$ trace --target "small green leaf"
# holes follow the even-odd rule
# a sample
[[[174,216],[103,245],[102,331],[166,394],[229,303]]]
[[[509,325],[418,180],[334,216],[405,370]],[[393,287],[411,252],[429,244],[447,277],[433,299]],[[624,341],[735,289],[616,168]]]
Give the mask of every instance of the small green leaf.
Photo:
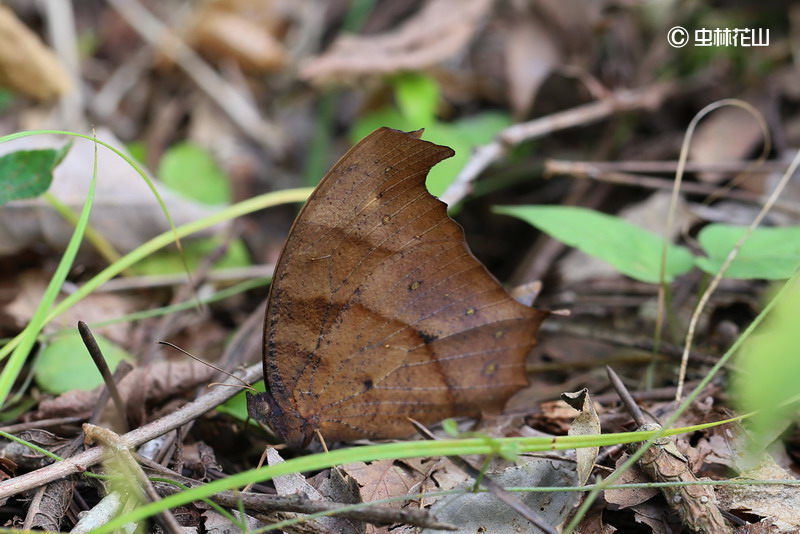
[[[513,216],[525,221],[559,241],[577,248],[589,255],[611,264],[623,274],[644,282],[658,283],[663,239],[654,233],[644,230],[620,218],[583,208],[567,206],[508,206],[494,208],[495,212]],[[668,245],[665,279],[669,282],[676,276],[689,271],[693,264],[693,257],[686,248],[672,244]]]
[[[248,416],[246,397],[246,391],[243,391],[217,407],[216,410],[229,415],[239,420],[243,421],[247,420]],[[257,392],[265,392],[265,385],[263,379],[252,386]]]
[[[34,373],[37,384],[44,390],[50,393],[57,394],[72,390],[90,390],[102,383],[102,378],[87,351],[78,333],[63,334],[56,338],[43,349],[37,360]],[[132,356],[115,344],[96,334],[94,335],[111,371],[115,370],[120,361],[125,360],[133,361]]]
[[[54,169],[64,158],[71,147],[71,142],[60,149],[23,150],[10,153],[0,157],[0,205],[14,200],[37,197],[48,190],[52,182]]]
[[[180,273],[185,272],[184,265],[178,252],[173,250],[162,250],[151,255],[134,265],[132,270],[141,275],[156,275]],[[183,249],[187,265],[191,272],[195,270],[202,260],[219,246],[219,241],[212,238],[207,238],[187,241],[183,242]],[[237,239],[230,244],[226,253],[214,265],[215,269],[242,267],[251,265],[249,254],[243,240]]]
[[[459,437],[460,435],[457,422],[453,418],[448,418],[443,420],[441,424],[443,429],[445,433],[452,437]]]
[[[173,146],[165,153],[160,162],[158,173],[161,180],[170,187],[187,197],[206,204],[216,205],[229,203],[231,198],[230,184],[228,178],[207,151],[191,142],[183,142]]]
[[[725,274],[725,278],[752,279],[767,279],[774,280],[790,278],[800,265],[800,226],[777,228],[756,228],[740,249],[735,259],[731,264]],[[710,274],[718,273],[727,256],[746,231],[746,227],[720,224],[710,224],[702,229],[698,237],[701,246],[708,256],[695,258],[698,267]]]
[[[773,440],[798,413],[796,401],[800,391],[800,358],[797,351],[800,346],[800,330],[796,321],[800,314],[800,283],[796,279],[760,326],[745,343],[737,355],[737,368],[731,398],[737,401],[740,409],[739,413],[757,412],[749,421],[752,452],[759,452]],[[796,400],[791,404],[785,404],[790,399]]]
[[[437,82],[428,76],[416,73],[406,73],[394,77],[395,96],[399,111],[409,123],[415,123],[423,126],[435,123],[436,111],[440,96]]]

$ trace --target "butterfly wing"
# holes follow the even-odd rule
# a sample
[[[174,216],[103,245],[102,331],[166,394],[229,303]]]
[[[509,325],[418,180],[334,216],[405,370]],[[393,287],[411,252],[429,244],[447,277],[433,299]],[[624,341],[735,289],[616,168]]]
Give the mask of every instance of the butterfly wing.
[[[303,446],[317,429],[329,440],[400,437],[410,434],[407,416],[429,423],[454,415],[468,416],[503,405],[512,393],[527,384],[524,363],[543,313],[517,303],[469,252],[461,227],[447,216],[445,205],[427,192],[424,181],[431,166],[454,154],[450,148],[419,140],[418,134],[380,128],[356,145],[328,172],[297,217],[275,271],[266,313],[264,339],[264,366],[271,425],[290,444]]]

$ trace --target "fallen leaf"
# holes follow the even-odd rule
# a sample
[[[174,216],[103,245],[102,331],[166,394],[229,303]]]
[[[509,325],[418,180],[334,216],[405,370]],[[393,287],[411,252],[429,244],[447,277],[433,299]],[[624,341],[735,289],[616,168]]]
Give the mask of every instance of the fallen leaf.
[[[310,484],[302,474],[298,473],[292,473],[273,478],[272,481],[275,486],[278,495],[283,496],[297,494],[304,495],[307,499],[320,501],[327,499],[315,487]],[[331,532],[349,533],[354,532],[356,527],[349,520],[334,516],[320,517],[303,522],[304,527],[314,528],[315,524],[319,525]],[[285,462],[276,449],[270,448],[267,452],[267,462],[270,466]],[[290,517],[296,514],[285,514]]]
[[[596,435],[601,433],[601,427],[599,418],[587,389],[586,388],[574,393],[562,393],[561,398],[580,413],[573,420],[567,435]],[[576,449],[577,471],[579,485],[585,485],[593,470],[595,461],[599,452],[599,446],[595,447],[583,447]]]
[[[473,534],[477,532],[485,532],[495,534],[514,534],[531,531],[530,523],[489,492],[471,493],[474,482],[468,482],[461,486],[465,493],[444,498],[435,503],[431,508],[431,512],[441,521],[451,523],[458,526],[457,534]],[[568,463],[542,459],[532,459],[528,463],[508,468],[499,473],[489,473],[493,481],[504,487],[571,486],[576,484],[576,474]],[[570,514],[581,497],[575,492],[557,492],[551,493],[529,492],[514,493],[530,508],[535,511],[550,525],[560,525]],[[451,532],[429,529],[424,529],[424,534]]]
[[[300,73],[303,78],[319,82],[330,79],[344,79],[364,75],[375,75],[406,71],[420,70],[442,62],[460,51],[469,42],[492,7],[492,0],[431,0],[416,14],[394,30],[379,35],[357,36],[344,35],[338,38],[327,52],[311,61]]]
[[[282,22],[273,6],[273,2],[261,0],[225,0],[201,3],[188,31],[186,39],[189,44],[208,57],[216,60],[233,59],[244,71],[257,72],[268,72],[280,69],[286,63],[286,50],[275,34],[280,28]]]
[[[0,85],[42,101],[53,99],[70,91],[73,85],[67,72],[52,51],[44,45],[38,36],[19,20],[11,9],[5,6],[0,6]]]
[[[509,92],[509,99],[515,116],[518,120],[526,117],[529,113],[540,87],[561,60],[559,49],[552,37],[549,29],[532,13],[527,10],[523,12],[515,11],[509,25],[505,48],[506,70]]]
[[[716,110],[699,123],[692,141],[689,152],[691,161],[710,164],[722,162],[732,162],[746,160],[759,146],[763,139],[763,133],[759,124],[752,114],[738,107],[727,106]],[[760,193],[763,189],[763,175],[754,175],[742,183],[742,187]],[[717,183],[726,175],[712,172],[702,172],[697,174],[700,181],[708,183]]]

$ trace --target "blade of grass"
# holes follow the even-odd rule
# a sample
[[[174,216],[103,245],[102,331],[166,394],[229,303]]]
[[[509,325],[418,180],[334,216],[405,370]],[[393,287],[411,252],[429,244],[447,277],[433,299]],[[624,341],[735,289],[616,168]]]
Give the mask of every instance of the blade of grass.
[[[170,231],[165,232],[151,239],[124,256],[118,261],[110,265],[89,280],[76,291],[67,297],[52,309],[45,319],[45,324],[58,316],[89,294],[98,287],[132,265],[161,248],[173,242],[175,237],[183,237],[225,221],[265,208],[287,203],[304,201],[311,192],[311,188],[297,188],[267,193],[230,206],[218,212],[176,228],[174,233]],[[22,333],[15,337],[0,349],[0,362],[21,342]]]
[[[81,213],[69,242],[37,308],[28,324],[18,337],[20,340],[12,352],[8,362],[0,375],[0,406],[3,406],[37,338],[43,327],[48,321],[48,312],[55,301],[74,261],[83,238],[93,203],[97,178],[97,145],[95,144],[92,178]],[[7,350],[11,343],[2,348]]]
[[[151,516],[164,508],[179,506],[225,490],[242,487],[251,483],[262,482],[282,475],[316,470],[357,461],[367,462],[383,459],[398,459],[420,457],[481,454],[504,454],[512,451],[516,453],[552,450],[563,450],[577,447],[600,446],[641,441],[653,436],[655,432],[631,432],[588,436],[563,436],[555,438],[474,438],[431,441],[400,442],[378,445],[348,448],[290,459],[282,463],[242,472],[181,493],[172,495],[156,502],[149,503],[116,518],[94,531],[99,534],[116,529],[127,523],[139,521]],[[670,435],[694,431],[731,422],[740,418],[665,431]]]

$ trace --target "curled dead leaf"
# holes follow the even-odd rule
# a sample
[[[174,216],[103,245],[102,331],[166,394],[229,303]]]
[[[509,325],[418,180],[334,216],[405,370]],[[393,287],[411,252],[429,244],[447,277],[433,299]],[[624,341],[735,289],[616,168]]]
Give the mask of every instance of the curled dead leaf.
[[[313,60],[300,72],[303,78],[315,81],[338,80],[365,75],[377,75],[408,70],[419,70],[429,67],[449,58],[461,50],[473,37],[492,7],[492,0],[431,0],[414,16],[392,31],[377,35],[359,36],[344,35],[338,38],[327,52]]]

